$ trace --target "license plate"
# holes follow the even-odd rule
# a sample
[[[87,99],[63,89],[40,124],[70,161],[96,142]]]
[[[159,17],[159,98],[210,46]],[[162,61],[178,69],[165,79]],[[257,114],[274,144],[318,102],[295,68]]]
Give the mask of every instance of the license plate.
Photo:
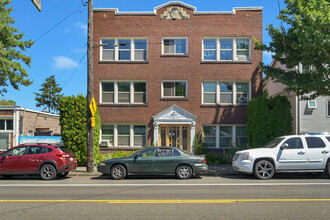
[[[73,158],[70,158],[70,161],[73,161]]]

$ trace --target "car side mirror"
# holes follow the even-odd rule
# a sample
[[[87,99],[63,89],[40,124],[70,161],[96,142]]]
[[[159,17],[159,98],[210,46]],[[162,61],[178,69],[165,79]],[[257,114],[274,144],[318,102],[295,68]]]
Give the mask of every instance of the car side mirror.
[[[140,155],[136,154],[134,157],[134,159],[136,159],[140,158]]]
[[[283,150],[288,148],[290,146],[286,143],[285,143],[281,145],[280,149]]]

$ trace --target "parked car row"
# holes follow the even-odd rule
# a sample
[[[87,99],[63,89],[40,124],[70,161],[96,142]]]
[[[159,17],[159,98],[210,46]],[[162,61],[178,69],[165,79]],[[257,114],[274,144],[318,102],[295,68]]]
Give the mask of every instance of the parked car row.
[[[330,135],[289,135],[276,138],[261,148],[249,149],[236,152],[232,161],[232,166],[236,171],[249,174],[253,174],[259,179],[267,180],[272,178],[275,173],[306,173],[319,174],[326,173],[330,178]],[[127,157],[107,160],[100,163],[97,167],[98,172],[109,175],[116,180],[122,179],[129,175],[174,175],[180,179],[189,179],[193,174],[199,175],[209,170],[204,156],[191,155],[177,148],[169,147],[147,147]],[[70,171],[77,169],[77,161],[72,153],[63,151],[59,146],[42,144],[32,144],[30,145],[20,145],[10,149],[0,154],[0,175],[7,177],[15,175],[38,175],[45,180],[51,180],[57,177],[66,177]]]

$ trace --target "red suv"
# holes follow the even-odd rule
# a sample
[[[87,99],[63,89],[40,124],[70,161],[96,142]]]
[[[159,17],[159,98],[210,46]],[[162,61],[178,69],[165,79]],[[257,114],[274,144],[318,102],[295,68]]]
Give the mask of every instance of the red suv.
[[[75,170],[77,166],[77,161],[75,158],[73,153],[67,153],[60,149],[60,147],[55,145],[39,144],[23,144],[10,149],[0,154],[0,175],[7,177],[14,175],[32,175],[39,174],[43,180],[53,180],[56,176],[60,177],[64,177],[68,174],[70,170]]]

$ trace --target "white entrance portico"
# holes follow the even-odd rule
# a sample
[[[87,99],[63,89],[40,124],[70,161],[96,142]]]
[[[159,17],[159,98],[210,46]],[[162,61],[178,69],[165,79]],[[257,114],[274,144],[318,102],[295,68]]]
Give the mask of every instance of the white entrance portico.
[[[153,115],[154,127],[154,146],[167,146],[176,147],[189,152],[194,153],[193,146],[195,134],[196,120],[197,120],[196,116],[181,108],[176,105],[174,105],[161,112],[154,116]]]

